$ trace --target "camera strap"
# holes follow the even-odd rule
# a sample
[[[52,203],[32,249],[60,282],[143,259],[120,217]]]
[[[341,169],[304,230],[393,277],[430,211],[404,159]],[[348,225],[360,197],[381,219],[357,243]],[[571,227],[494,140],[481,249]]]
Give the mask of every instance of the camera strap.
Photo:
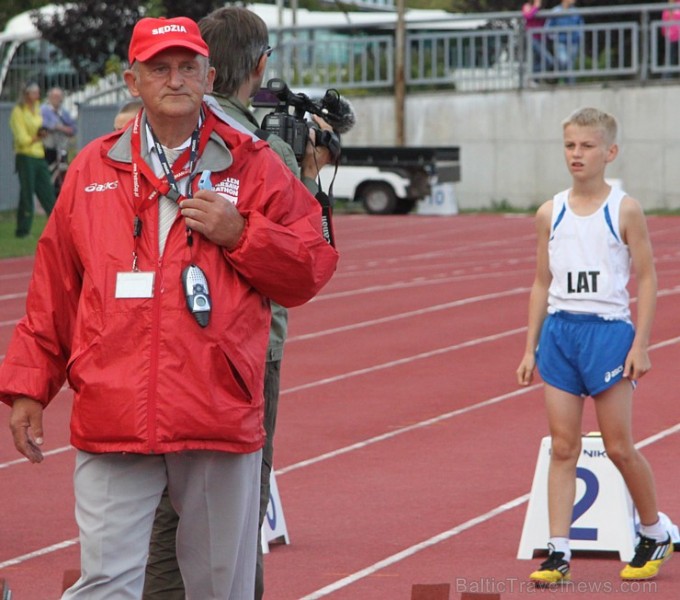
[[[332,221],[333,187],[338,170],[339,162],[339,153],[334,164],[334,172],[327,193],[323,191],[322,186],[321,178],[319,169],[317,176],[317,185],[319,189],[315,196],[321,207],[322,211],[322,232],[326,240],[331,246],[335,248],[335,241]]]
[[[322,212],[321,224],[322,226],[322,232],[325,239],[332,247],[335,247],[335,241],[332,222],[332,207],[329,195],[324,192],[320,189],[317,193],[315,197],[321,206]]]
[[[338,163],[336,162],[334,175],[329,190],[329,194],[324,193],[321,188],[321,184],[320,177],[317,176],[317,183],[319,190],[315,196],[322,208],[322,232],[326,241],[335,248],[335,243],[332,222],[332,204],[330,198],[332,195],[332,186],[335,179],[335,174],[337,173]],[[265,141],[272,135],[272,132],[259,128],[254,131],[257,137]]]

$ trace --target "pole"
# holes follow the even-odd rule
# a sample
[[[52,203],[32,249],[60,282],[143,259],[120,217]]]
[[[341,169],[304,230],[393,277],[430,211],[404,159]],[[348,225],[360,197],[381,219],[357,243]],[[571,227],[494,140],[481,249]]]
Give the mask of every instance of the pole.
[[[394,86],[395,108],[395,120],[396,146],[405,146],[405,99],[406,95],[405,76],[405,0],[397,0],[397,21],[395,35],[395,81]]]

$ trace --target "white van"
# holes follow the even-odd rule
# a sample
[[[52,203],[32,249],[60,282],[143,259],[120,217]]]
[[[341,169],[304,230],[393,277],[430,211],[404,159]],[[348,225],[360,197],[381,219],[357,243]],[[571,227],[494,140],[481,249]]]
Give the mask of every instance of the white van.
[[[361,203],[369,214],[406,214],[412,210],[417,200],[409,197],[410,182],[409,178],[391,171],[385,171],[376,167],[340,165],[333,184],[333,197]],[[334,166],[328,165],[321,170],[320,177],[323,191],[328,193],[335,170]]]

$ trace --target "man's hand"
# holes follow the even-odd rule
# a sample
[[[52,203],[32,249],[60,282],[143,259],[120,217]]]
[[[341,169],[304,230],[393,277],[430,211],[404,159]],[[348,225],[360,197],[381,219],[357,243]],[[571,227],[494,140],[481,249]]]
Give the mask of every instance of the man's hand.
[[[304,156],[301,163],[301,175],[315,180],[322,167],[332,162],[332,157],[328,149],[323,146],[316,146],[316,131],[310,128],[309,137]],[[333,131],[331,126],[315,114],[312,118],[315,122],[322,130]]]
[[[43,432],[42,423],[43,405],[37,401],[26,397],[21,397],[14,400],[10,417],[10,428],[16,449],[32,463],[40,463],[44,459],[40,446],[43,442]]]
[[[234,249],[238,244],[245,227],[245,221],[232,202],[216,192],[205,190],[198,190],[193,198],[183,200],[180,204],[181,213],[185,220],[186,225],[194,231],[202,234],[212,242],[229,250]]]

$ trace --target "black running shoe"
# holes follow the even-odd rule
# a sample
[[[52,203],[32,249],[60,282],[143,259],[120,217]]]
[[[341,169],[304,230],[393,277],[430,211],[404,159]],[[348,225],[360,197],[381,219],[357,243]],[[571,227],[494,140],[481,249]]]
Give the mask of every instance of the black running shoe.
[[[565,553],[555,551],[553,546],[549,543],[549,557],[540,565],[539,569],[530,574],[529,579],[540,584],[547,585],[570,580],[570,565],[568,561],[564,560]]]
[[[674,547],[669,533],[668,538],[662,542],[640,535],[638,544],[636,548],[634,557],[626,567],[620,573],[621,578],[627,580],[636,580],[651,579],[657,575],[662,564],[671,557]]]

